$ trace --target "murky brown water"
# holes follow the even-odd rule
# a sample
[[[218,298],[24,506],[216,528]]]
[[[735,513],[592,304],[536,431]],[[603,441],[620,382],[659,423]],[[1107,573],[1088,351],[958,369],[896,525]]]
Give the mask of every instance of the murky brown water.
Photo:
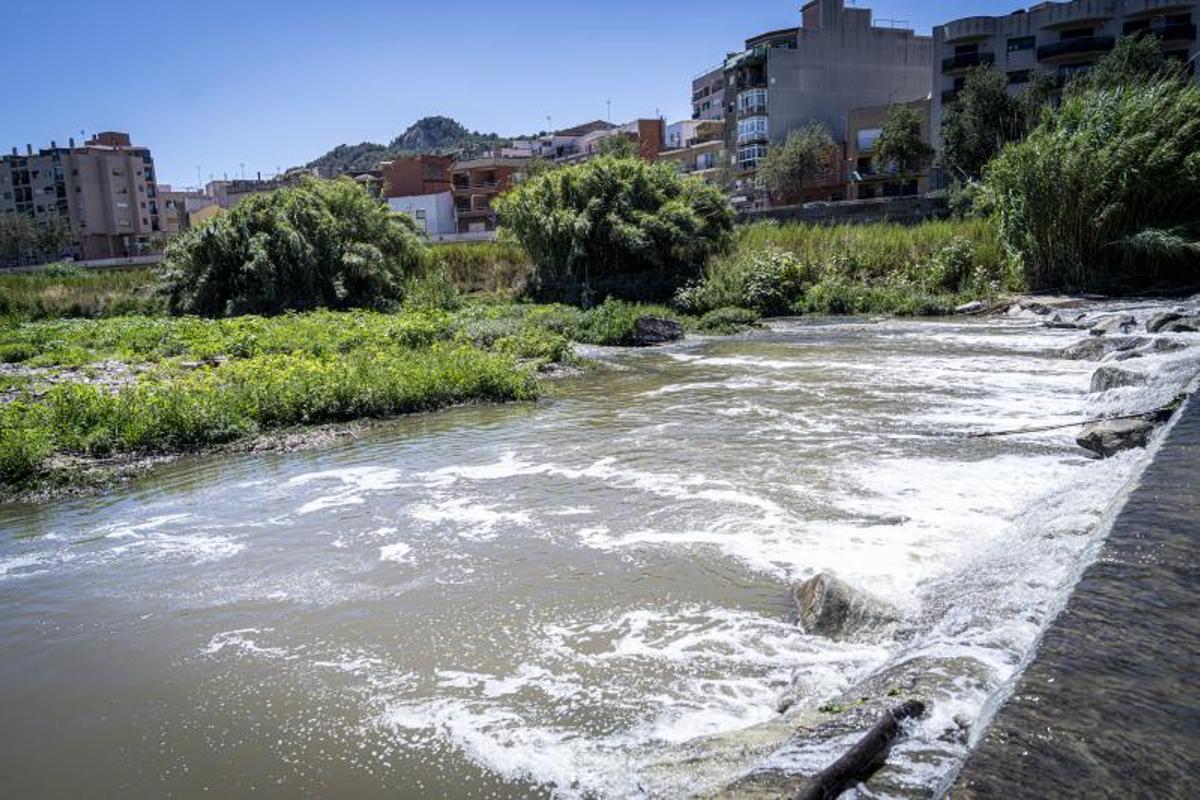
[[[951,717],[975,718],[1022,658],[1094,550],[1102,513],[1140,463],[1140,453],[1094,463],[1074,446],[1071,431],[985,441],[963,439],[962,431],[1070,421],[1117,408],[1149,406],[1173,392],[1192,366],[1190,350],[1144,359],[1150,385],[1087,396],[1093,363],[1062,360],[1053,351],[1081,338],[1022,318],[958,322],[780,323],[770,332],[609,357],[622,369],[571,379],[538,406],[467,409],[402,421],[367,438],[320,452],[186,459],[104,497],[0,509],[0,794],[10,797],[396,797],[681,796],[737,775],[657,766],[697,739],[773,720],[778,697],[791,690],[816,705],[885,666],[915,655],[973,660],[989,677],[944,694],[912,741],[929,746],[905,773],[914,785],[934,786],[966,753],[958,744],[936,744]],[[898,605],[906,624],[839,644],[803,635],[790,624],[789,586],[825,569]],[[786,755],[800,764],[828,756],[816,750]]]

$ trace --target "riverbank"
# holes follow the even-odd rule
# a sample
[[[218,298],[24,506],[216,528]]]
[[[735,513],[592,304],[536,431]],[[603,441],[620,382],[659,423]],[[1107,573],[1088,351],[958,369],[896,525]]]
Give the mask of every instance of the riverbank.
[[[638,320],[663,319],[668,337],[683,334],[675,314],[667,309],[611,302],[587,312],[561,306],[475,303],[454,310],[418,309],[395,313],[331,312],[210,320],[195,318],[139,317],[23,323],[0,330],[0,488],[11,497],[102,485],[173,455],[209,451],[243,441],[316,426],[386,418],[469,403],[534,401],[540,394],[542,376],[560,373],[577,362],[572,343],[627,346],[646,342]]]

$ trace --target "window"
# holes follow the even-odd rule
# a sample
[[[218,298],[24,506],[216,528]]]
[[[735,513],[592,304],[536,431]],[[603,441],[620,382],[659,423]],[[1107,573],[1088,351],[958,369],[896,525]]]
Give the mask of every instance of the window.
[[[738,122],[738,142],[742,143],[759,139],[763,139],[767,137],[769,128],[769,121],[767,117],[763,116],[758,116],[754,117],[749,117]]]
[[[755,109],[765,109],[768,101],[768,94],[766,89],[754,89],[740,94],[738,98],[738,107],[739,111],[744,112],[751,111]]]
[[[955,56],[972,55],[979,53],[979,46],[978,42],[973,44],[959,45],[955,47]]]
[[[881,128],[876,127],[874,128],[867,128],[859,130],[856,135],[856,147],[861,152],[872,150],[881,134]]]
[[[1031,70],[1022,70],[1010,71],[1008,74],[1008,81],[1010,85],[1014,85],[1028,83],[1031,78]]]
[[[1061,32],[1061,40],[1067,40],[1092,37],[1095,29],[1091,27],[1082,27],[1064,30]]]
[[[768,150],[768,146],[761,144],[746,147],[742,147],[738,149],[737,161],[739,166],[744,169],[751,169],[757,166],[758,161],[766,157]]]
[[[1007,45],[1007,52],[1011,53],[1035,49],[1036,43],[1036,36],[1024,36],[1009,39]]]

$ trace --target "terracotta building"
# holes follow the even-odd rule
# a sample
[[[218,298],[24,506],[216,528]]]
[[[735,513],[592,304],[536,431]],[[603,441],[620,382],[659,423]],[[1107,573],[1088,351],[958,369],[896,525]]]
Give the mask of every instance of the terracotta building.
[[[451,190],[453,194],[458,233],[482,233],[496,230],[496,214],[492,209],[492,200],[512,187],[518,174],[528,163],[528,159],[496,157],[486,157],[455,163],[451,168]]]
[[[454,162],[451,157],[436,155],[419,155],[382,164],[383,193],[386,198],[408,197],[440,194],[451,190],[451,176],[450,169]]]

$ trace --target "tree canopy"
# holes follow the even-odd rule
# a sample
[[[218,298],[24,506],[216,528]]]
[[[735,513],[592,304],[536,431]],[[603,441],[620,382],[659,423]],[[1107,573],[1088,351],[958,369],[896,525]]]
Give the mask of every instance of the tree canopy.
[[[956,102],[946,110],[942,121],[943,162],[954,178],[961,180],[979,180],[988,162],[998,154],[1005,144],[1022,139],[1037,120],[1048,100],[1051,86],[1048,76],[1038,76],[1018,96],[1008,94],[1008,75],[990,67],[977,67],[968,74]]]
[[[800,128],[791,131],[783,144],[772,146],[767,155],[758,165],[758,173],[773,197],[785,202],[801,197],[804,189],[827,168],[831,152],[836,146],[832,136],[823,124],[813,121]]]
[[[169,306],[174,313],[220,316],[280,313],[287,310],[381,308],[400,300],[404,278],[421,267],[427,250],[409,217],[394,214],[351,180],[325,181],[307,179],[298,186],[250,196],[202,226],[181,235],[169,247],[159,270],[169,293]]]
[[[735,216],[724,194],[694,178],[681,177],[669,164],[649,164],[639,159],[601,156],[579,165],[550,170],[525,181],[493,203],[505,230],[517,237],[536,267],[530,291],[540,299],[591,305],[608,298],[645,300],[670,298],[687,281],[699,275],[709,256],[724,249],[730,241]]]
[[[921,171],[935,153],[933,148],[922,135],[922,114],[918,109],[910,105],[894,105],[890,109],[882,125],[881,133],[875,144],[875,157],[882,165],[895,167],[902,176],[908,176]]]

